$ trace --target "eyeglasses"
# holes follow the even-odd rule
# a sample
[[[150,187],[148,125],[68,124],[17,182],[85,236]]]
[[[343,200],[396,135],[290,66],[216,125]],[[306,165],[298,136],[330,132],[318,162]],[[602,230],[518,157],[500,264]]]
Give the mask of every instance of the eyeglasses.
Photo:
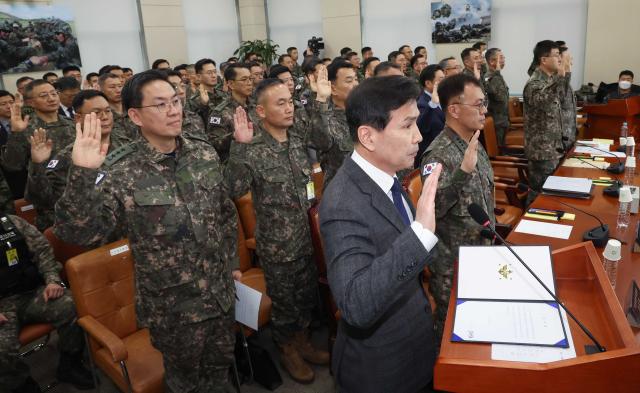
[[[45,99],[48,97],[56,98],[59,95],[57,91],[51,91],[53,92],[43,93],[42,93],[36,96],[38,98]]]
[[[146,105],[147,106],[134,107],[137,109],[142,109],[147,108],[154,107],[161,113],[168,113],[171,108],[175,108],[179,110],[183,109],[182,108],[182,102],[179,97],[175,97],[168,102],[162,102],[158,104]]]
[[[243,83],[252,82],[252,78],[250,77],[244,77],[239,79],[233,80],[235,82]]]
[[[211,70],[207,71],[202,71],[201,74],[203,74],[211,76],[216,75],[216,71],[214,70]]]
[[[111,108],[106,108],[108,109],[101,110],[97,110],[86,113],[84,112],[76,112],[83,115],[88,115],[92,113],[95,113],[97,117],[101,118],[104,116],[108,116],[112,114],[112,112]]]
[[[291,77],[287,77],[289,78],[284,78],[280,79],[281,82],[285,83],[285,84],[289,82],[293,82],[295,80]]]
[[[457,103],[453,103],[450,105],[454,105],[456,104],[465,106],[469,106],[474,107],[480,112],[482,112],[482,110],[487,108],[489,103],[488,99],[484,98],[480,103],[476,104]]]

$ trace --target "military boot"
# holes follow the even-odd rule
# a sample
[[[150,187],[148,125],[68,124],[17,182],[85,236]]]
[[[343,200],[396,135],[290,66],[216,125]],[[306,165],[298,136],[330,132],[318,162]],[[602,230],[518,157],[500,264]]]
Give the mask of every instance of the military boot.
[[[42,391],[37,383],[29,376],[21,386],[13,390],[12,389],[12,393],[41,393]]]
[[[95,387],[94,381],[91,372],[84,367],[81,359],[82,355],[78,354],[70,355],[72,354],[61,353],[57,373],[57,377],[58,381],[72,384],[75,387],[80,390],[94,389]]]
[[[293,343],[303,359],[313,364],[320,365],[328,365],[330,361],[330,356],[328,352],[313,347],[309,339],[308,332],[304,330],[295,333]]]
[[[286,344],[280,346],[281,352],[281,361],[283,366],[289,374],[295,381],[303,384],[307,384],[313,381],[315,376],[313,371],[307,363],[303,359],[291,341]]]

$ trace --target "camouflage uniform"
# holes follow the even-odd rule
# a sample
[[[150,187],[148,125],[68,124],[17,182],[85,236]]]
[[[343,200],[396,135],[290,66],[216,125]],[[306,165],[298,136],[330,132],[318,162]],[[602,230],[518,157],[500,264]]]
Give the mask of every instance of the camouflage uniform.
[[[113,118],[113,125],[110,137],[110,142],[119,145],[123,145],[129,143],[133,141],[138,137],[139,133],[138,126],[133,123],[126,113],[120,114],[112,110]]]
[[[143,138],[110,153],[103,166],[104,172],[71,165],[66,190],[56,205],[56,223],[54,231],[64,241],[89,247],[97,245],[120,225],[125,228],[135,262],[136,290],[136,311],[138,326],[149,327],[153,345],[164,355],[166,392],[222,392],[228,378],[228,370],[233,359],[234,285],[230,271],[238,268],[237,247],[237,214],[223,178],[222,168],[215,150],[198,138],[177,137],[177,150],[171,154],[159,153]]]
[[[262,128],[261,124],[255,124],[255,138],[248,144],[232,143],[230,160],[225,172],[233,197],[237,198],[251,191],[257,218],[256,235],[256,250],[264,270],[268,293],[273,303],[271,320],[273,325],[273,337],[278,344],[285,345],[295,333],[308,327],[317,297],[317,273],[312,258],[312,247],[307,212],[315,196],[307,194],[307,186],[311,179],[312,167],[307,155],[305,140],[296,127],[288,129],[288,141],[280,143]]]
[[[192,111],[184,110],[183,113],[183,118],[182,129],[184,134],[206,140],[205,127],[202,119],[199,115]]]
[[[223,101],[212,110],[206,123],[206,137],[210,144],[215,147],[222,163],[226,163],[229,157],[229,152],[234,131],[234,124],[233,117],[238,106],[242,106],[234,99],[231,96]],[[255,112],[255,105],[249,100],[248,106],[243,106],[248,115],[250,121],[255,124],[257,119]]]
[[[566,149],[573,145],[576,140],[577,129],[576,108],[576,96],[570,84],[571,78],[571,73],[568,72],[563,79],[565,83],[564,89],[564,93],[561,98],[561,102],[563,126],[563,136],[566,140],[563,139],[563,143]]]
[[[432,273],[429,282],[429,289],[436,302],[436,309],[434,319],[434,327],[438,348],[441,341],[446,318],[453,276],[453,265],[458,256],[459,247],[463,245],[490,245],[491,241],[480,236],[481,227],[470,216],[467,209],[471,203],[477,203],[487,212],[493,224],[495,224],[493,190],[493,173],[489,158],[482,145],[478,144],[476,169],[469,175],[460,168],[468,144],[447,125],[428,147],[421,160],[421,167],[434,162],[441,163],[443,167],[438,183],[435,202],[436,214],[436,234],[439,240],[436,246],[437,255],[430,269]],[[423,182],[425,178],[423,170]]]
[[[43,122],[38,116],[31,118],[30,123],[26,130],[19,132],[11,132],[8,138],[7,144],[3,147],[2,154],[2,165],[5,170],[12,171],[27,170],[30,159],[30,143],[28,138],[33,135],[34,131],[38,128],[44,128],[47,132],[47,138],[53,141],[53,146],[52,155],[54,155],[60,150],[74,141],[75,135],[75,125],[69,120],[59,116],[57,121],[50,123]]]
[[[56,327],[59,338],[58,347],[60,352],[73,356],[80,356],[84,347],[83,331],[76,323],[76,314],[74,302],[70,291],[65,291],[61,297],[45,302],[43,296],[45,286],[52,283],[61,283],[60,274],[62,267],[54,258],[53,252],[46,238],[35,228],[19,217],[13,216],[7,216],[26,240],[27,246],[32,257],[32,262],[38,269],[44,283],[34,290],[12,295],[4,298],[0,298],[0,312],[6,316],[8,321],[0,326],[0,391],[7,392],[17,388],[29,377],[29,368],[21,359],[19,353],[20,344],[18,339],[19,327],[27,324],[48,322]]]
[[[346,114],[344,109],[340,109],[329,103],[321,103],[315,100],[312,104],[312,114],[311,121],[313,124],[309,135],[311,147],[315,148],[318,152],[318,156],[324,175],[324,181],[323,183],[325,188],[341,166],[344,159],[353,152],[354,145],[346,119]]]
[[[0,214],[7,214],[15,212],[13,195],[9,187],[2,171],[0,169]]]
[[[187,100],[185,104],[185,109],[189,111],[194,112],[201,116],[205,124],[207,124],[212,110],[219,105],[222,101],[228,97],[228,94],[223,91],[217,88],[212,92],[208,92],[209,97],[209,101],[207,105],[201,104],[200,99],[200,93],[197,89],[192,96],[187,96]]]
[[[525,155],[528,160],[530,186],[535,192],[529,194],[529,203],[535,198],[535,194],[540,191],[545,180],[556,168],[562,155],[563,147],[562,138],[564,129],[562,115],[561,102],[566,84],[563,78],[556,75],[549,76],[537,67],[525,86],[523,94],[524,98],[524,121]]]
[[[509,99],[509,90],[504,79],[499,70],[490,71],[486,74],[485,85],[487,97],[489,101],[488,114],[493,118],[494,122],[497,140],[500,147],[504,144],[504,137],[509,126],[509,109],[508,105]]]
[[[480,79],[477,81],[480,83],[483,93],[486,97],[486,93],[484,79],[482,74],[481,72]],[[464,67],[462,73],[463,74],[470,76],[474,78],[475,78],[475,74],[474,74],[473,70],[467,69],[469,68]]]

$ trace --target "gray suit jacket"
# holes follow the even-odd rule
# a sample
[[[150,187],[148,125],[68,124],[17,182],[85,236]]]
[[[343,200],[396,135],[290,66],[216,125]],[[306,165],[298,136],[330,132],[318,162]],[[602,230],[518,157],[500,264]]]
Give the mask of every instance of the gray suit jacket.
[[[433,259],[410,227],[406,227],[391,200],[380,188],[349,156],[323,194],[319,213],[327,263],[329,284],[341,315],[333,356],[332,367],[340,393],[405,393],[414,393],[425,387],[432,378],[435,354],[431,307],[421,284],[422,268]]]

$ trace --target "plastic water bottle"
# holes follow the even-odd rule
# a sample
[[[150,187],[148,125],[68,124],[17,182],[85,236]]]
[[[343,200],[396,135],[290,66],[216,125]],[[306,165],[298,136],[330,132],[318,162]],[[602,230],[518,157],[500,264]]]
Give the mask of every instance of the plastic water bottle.
[[[626,121],[625,120],[622,124],[620,132],[620,137],[625,137],[625,139],[628,135],[628,126]]]
[[[630,221],[630,207],[632,200],[632,195],[629,186],[624,186],[620,188],[619,195],[619,210],[617,220],[617,229],[620,231],[625,231],[629,225]]]
[[[634,156],[628,156],[626,159],[625,166],[624,186],[633,186],[634,179],[636,166],[636,160]]]
[[[626,138],[626,155],[629,156],[635,156],[635,141],[634,137],[631,136]]]
[[[613,288],[615,288],[616,283],[618,266],[621,258],[621,241],[614,239],[609,239],[604,251],[603,256],[603,264],[604,269]]]

